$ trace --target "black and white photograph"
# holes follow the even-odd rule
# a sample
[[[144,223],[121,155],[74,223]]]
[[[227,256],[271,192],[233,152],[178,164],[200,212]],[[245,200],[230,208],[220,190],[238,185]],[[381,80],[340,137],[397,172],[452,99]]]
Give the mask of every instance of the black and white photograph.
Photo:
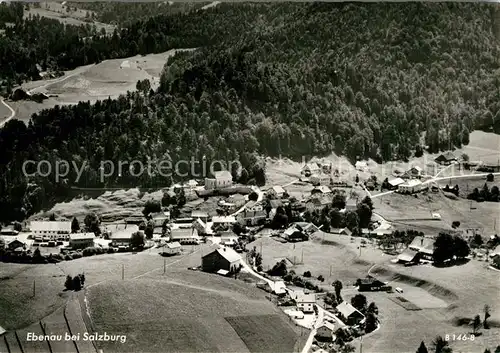
[[[0,1],[0,353],[500,353],[500,2],[490,1],[185,1]]]

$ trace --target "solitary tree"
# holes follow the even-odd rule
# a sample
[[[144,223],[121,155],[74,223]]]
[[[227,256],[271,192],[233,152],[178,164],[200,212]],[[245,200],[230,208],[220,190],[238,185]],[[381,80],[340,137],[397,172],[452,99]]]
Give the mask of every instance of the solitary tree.
[[[489,305],[485,305],[483,310],[484,312],[484,313],[483,327],[488,330],[489,326],[487,322],[488,318],[492,315],[490,313],[490,309]]]
[[[333,286],[335,290],[335,294],[337,298],[337,300],[341,302],[342,300],[341,295],[341,291],[343,287],[342,282],[338,280],[337,279],[334,283],[333,281]]]
[[[476,334],[481,324],[481,320],[479,315],[476,315],[472,321],[473,333]]]
[[[54,213],[52,213],[49,218],[49,221],[56,221],[56,218]]]
[[[353,307],[354,307],[363,313],[366,312],[367,304],[367,300],[365,296],[361,294],[357,294],[351,299],[351,303]]]
[[[74,217],[71,224],[71,229],[72,233],[75,233],[79,231],[80,229],[79,223],[77,219]]]
[[[415,352],[418,353],[428,353],[427,347],[425,345],[424,341],[422,341],[417,351]]]
[[[73,280],[71,276],[69,275],[67,275],[66,280],[64,285],[67,291],[68,290],[72,290],[73,288]]]
[[[347,344],[341,347],[343,348],[340,349],[340,353],[351,353],[355,352],[355,348],[351,345],[349,344]]]
[[[140,231],[132,233],[131,242],[132,247],[137,248],[141,248],[145,246],[144,234]]]
[[[378,315],[378,308],[374,302],[371,302],[368,307],[367,309],[367,313],[375,313],[373,314]]]
[[[77,291],[81,290],[82,286],[80,276],[75,276],[73,279],[73,290]]]
[[[366,317],[365,329],[366,333],[369,333],[373,331],[377,328],[377,319],[374,313],[368,313]]]

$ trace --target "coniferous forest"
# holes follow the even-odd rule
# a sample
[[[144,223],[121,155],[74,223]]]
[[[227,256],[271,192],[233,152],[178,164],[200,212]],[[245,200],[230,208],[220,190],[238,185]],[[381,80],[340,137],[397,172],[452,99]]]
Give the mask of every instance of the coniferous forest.
[[[457,3],[223,3],[209,10],[158,16],[136,21],[106,37],[92,28],[63,25],[54,20],[35,18],[22,19],[18,10],[1,5],[0,25],[6,28],[0,40],[0,79],[11,84],[35,77],[34,65],[38,63],[45,69],[64,70],[106,59],[166,51],[172,48],[199,48],[194,52],[178,54],[166,64],[158,91],[149,90],[148,85],[137,85],[142,89],[113,100],[54,108],[34,115],[28,126],[17,120],[9,121],[0,132],[0,220],[22,219],[66,194],[71,186],[101,187],[164,186],[170,182],[159,176],[132,177],[127,175],[112,177],[101,183],[97,175],[101,160],[160,160],[167,155],[174,160],[196,158],[232,160],[238,157],[251,176],[259,173],[258,157],[264,155],[297,158],[334,152],[351,158],[372,158],[378,161],[406,160],[423,149],[434,152],[467,144],[470,132],[476,128],[500,133],[500,82],[498,32],[500,18],[497,4]],[[89,160],[83,176],[77,184],[74,174],[58,184],[49,178],[26,179],[21,172],[23,160]]]

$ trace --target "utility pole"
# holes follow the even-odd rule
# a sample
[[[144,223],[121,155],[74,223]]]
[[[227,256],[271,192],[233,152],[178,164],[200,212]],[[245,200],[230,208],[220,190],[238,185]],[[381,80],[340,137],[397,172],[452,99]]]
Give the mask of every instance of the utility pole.
[[[166,272],[166,259],[164,259],[164,263],[163,274],[167,273]]]
[[[36,280],[34,280],[33,283],[33,297],[35,297],[36,293]]]
[[[124,280],[124,266],[122,263],[122,280]]]
[[[305,263],[303,261],[303,254],[304,256],[303,252],[303,248],[302,250],[301,259],[301,264]]]

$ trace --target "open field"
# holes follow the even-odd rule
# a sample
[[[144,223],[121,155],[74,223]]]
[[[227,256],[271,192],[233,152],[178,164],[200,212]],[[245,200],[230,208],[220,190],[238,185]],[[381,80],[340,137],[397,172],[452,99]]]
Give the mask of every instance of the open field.
[[[32,81],[23,84],[22,88],[34,92],[42,92],[52,97],[41,103],[29,101],[8,102],[15,109],[17,119],[27,122],[34,113],[57,105],[76,104],[81,101],[88,101],[92,102],[109,98],[115,98],[129,91],[135,91],[137,81],[147,79],[151,81],[151,88],[156,89],[159,84],[159,77],[169,57],[175,54],[177,50],[173,49],[167,52],[143,56],[139,55],[132,57],[120,59],[106,60],[96,65],[89,65],[65,72],[64,76],[55,79]],[[192,50],[190,49],[178,49],[182,50]]]
[[[453,221],[461,221],[460,229],[474,228],[478,228],[482,229],[482,234],[487,235],[493,234],[499,225],[499,210],[500,204],[489,202],[478,203],[472,202],[472,210],[470,201],[465,199],[451,199],[445,196],[441,193],[425,192],[420,193],[415,196],[403,195],[396,193],[374,199],[374,211],[390,221],[395,221],[394,225],[400,228],[404,229],[412,226],[432,235],[444,230],[450,230]],[[412,221],[407,219],[416,218],[427,219],[431,217],[432,213],[439,213],[441,216],[441,220],[428,220],[422,221],[416,220]],[[495,220],[497,223],[495,227]]]
[[[403,288],[403,294],[379,292],[363,292],[369,302],[374,301],[379,309],[379,317],[382,323],[381,328],[363,339],[363,351],[374,353],[397,353],[414,352],[422,340],[426,340],[427,347],[435,336],[440,335],[466,333],[470,331],[470,327],[456,325],[460,318],[471,318],[476,314],[481,314],[483,306],[488,303],[492,309],[491,323],[496,322],[500,319],[500,307],[496,298],[500,290],[500,281],[497,272],[487,269],[485,264],[474,260],[464,265],[447,268],[436,268],[424,265],[407,267],[390,263],[392,256],[383,254],[380,250],[370,245],[359,252],[359,238],[351,243],[350,237],[324,234],[330,245],[321,245],[323,236],[316,237],[314,241],[294,244],[282,244],[270,238],[261,238],[252,243],[259,252],[261,242],[264,268],[271,266],[283,256],[295,256],[300,259],[304,251],[303,263],[294,266],[288,261],[288,269],[294,269],[299,275],[307,270],[311,271],[313,279],[321,274],[326,278],[322,288],[334,291],[329,284],[338,278],[344,283],[343,296],[348,302],[357,292],[351,286],[357,278],[364,277],[369,272],[384,281],[389,281],[390,286]],[[451,346],[458,352],[483,353],[485,348],[494,348],[500,344],[500,329],[493,325],[490,330],[482,330],[483,334],[476,338],[474,342],[466,341],[451,342]],[[398,295],[422,310],[408,310],[393,301]]]
[[[117,281],[91,288],[87,293],[93,325],[96,331],[127,335],[127,343],[105,343],[101,348],[106,351],[134,352],[138,351],[159,352],[263,352],[292,351],[297,337],[294,326],[284,314],[264,297],[263,292],[240,281],[209,274],[174,267],[165,274],[154,273],[139,279],[121,282]],[[246,345],[245,338],[259,335],[262,340]],[[239,327],[233,328],[227,320],[239,323]],[[260,336],[263,329],[269,332],[267,336]],[[258,326],[251,324],[256,321],[261,322]],[[142,296],[143,300],[137,301]]]

